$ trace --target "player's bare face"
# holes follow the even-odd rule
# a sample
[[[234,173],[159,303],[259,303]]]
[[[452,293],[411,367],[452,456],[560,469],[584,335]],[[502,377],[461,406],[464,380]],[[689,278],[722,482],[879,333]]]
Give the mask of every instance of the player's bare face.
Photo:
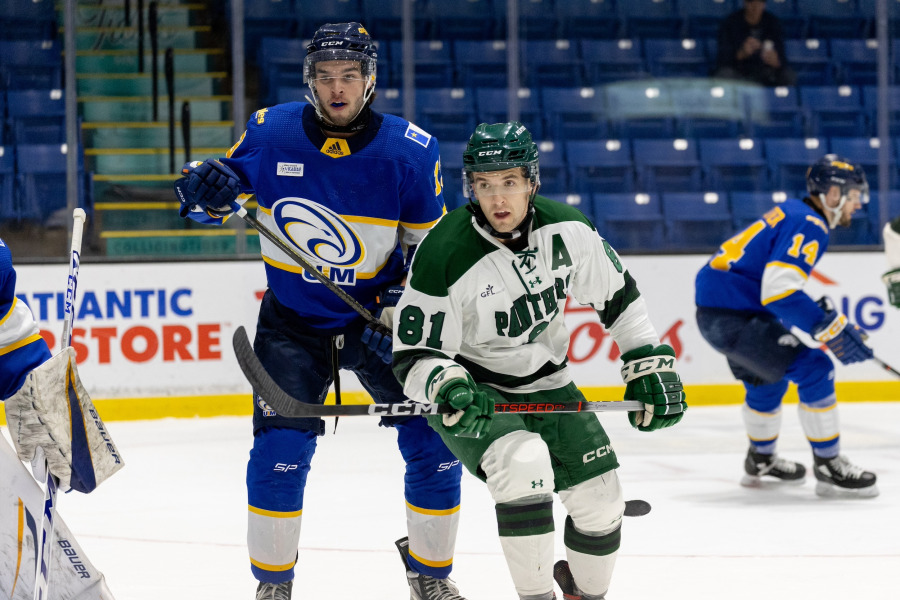
[[[841,210],[841,215],[837,225],[844,227],[850,226],[853,214],[861,208],[862,200],[860,191],[856,189],[852,189],[847,192],[847,199]],[[832,186],[825,198],[825,202],[826,206],[833,209],[837,207],[841,200],[841,189],[836,186]]]
[[[481,209],[492,228],[498,232],[505,233],[513,231],[526,218],[528,207],[528,202],[531,191],[531,183],[523,174],[521,168],[513,168],[494,172],[475,173],[473,177],[473,187],[476,198]]]
[[[354,61],[327,61],[316,64],[316,70],[315,89],[318,96],[319,106],[325,117],[334,124],[341,126],[346,126],[360,113],[365,98],[366,82],[361,72],[360,62]]]

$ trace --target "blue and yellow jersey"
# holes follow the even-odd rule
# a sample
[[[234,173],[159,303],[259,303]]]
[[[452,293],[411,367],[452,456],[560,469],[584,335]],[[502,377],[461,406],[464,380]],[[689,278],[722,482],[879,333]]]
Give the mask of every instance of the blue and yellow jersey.
[[[367,129],[347,139],[327,138],[318,127],[311,104],[296,102],[259,110],[250,117],[246,131],[222,161],[239,175],[244,194],[255,194],[259,206],[257,218],[368,309],[373,309],[377,291],[385,286],[399,282],[404,274],[404,259],[401,246],[416,246],[445,211],[437,140],[419,128],[398,117],[373,113]],[[264,237],[260,242],[269,285],[280,302],[300,314],[311,326],[324,329],[341,328],[359,316]]]
[[[808,332],[824,318],[825,312],[802,290],[813,268],[827,249],[830,229],[822,216],[802,201],[789,200],[774,207],[758,220],[724,243],[697,275],[695,301],[698,306],[753,312],[770,312],[787,324]]]
[[[16,392],[22,385],[28,373],[51,357],[47,344],[40,335],[32,314],[28,306],[15,297],[16,273],[13,267],[10,250],[0,238],[0,399],[4,400]]]

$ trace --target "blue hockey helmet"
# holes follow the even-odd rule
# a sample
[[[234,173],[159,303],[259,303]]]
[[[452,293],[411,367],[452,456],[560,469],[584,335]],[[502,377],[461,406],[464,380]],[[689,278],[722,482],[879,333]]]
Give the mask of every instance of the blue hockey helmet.
[[[354,22],[347,23],[325,24],[316,31],[311,41],[307,46],[307,53],[304,63],[303,79],[304,83],[311,84],[316,77],[315,66],[318,62],[342,60],[355,61],[360,62],[361,72],[367,82],[367,86],[374,88],[376,76],[377,49],[371,37],[367,31],[360,23]]]
[[[848,193],[852,190],[858,190],[860,195],[860,203],[867,203],[869,199],[869,187],[862,167],[843,157],[833,154],[827,154],[808,168],[806,177],[808,193],[822,201],[823,209],[829,212],[828,218],[830,227],[834,228],[840,220],[842,208],[846,204]],[[834,207],[825,206],[824,198],[833,187],[839,187],[841,194],[839,203]]]

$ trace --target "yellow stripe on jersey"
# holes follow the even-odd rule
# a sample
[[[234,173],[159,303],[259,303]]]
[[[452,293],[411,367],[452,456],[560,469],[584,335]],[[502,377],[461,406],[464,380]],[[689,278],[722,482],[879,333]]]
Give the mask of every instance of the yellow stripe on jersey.
[[[41,339],[41,335],[38,333],[16,342],[0,349],[0,356],[4,355],[11,352],[35,342]]]
[[[10,307],[9,311],[0,319],[0,327],[4,326],[3,325],[9,318],[12,315],[18,301],[17,297],[13,296],[13,300]]]
[[[427,223],[416,223],[400,222],[400,225],[408,229],[422,229],[426,230],[431,228],[437,223],[439,219],[436,219],[432,221]],[[446,209],[445,207],[442,214],[446,214]]]
[[[450,509],[427,509],[415,506],[406,501],[407,506],[411,511],[420,514],[435,516],[444,516],[453,514],[459,512],[460,508],[460,504]]]
[[[761,304],[764,306],[787,297],[800,290],[809,276],[798,266],[788,263],[780,261],[772,261],[766,265],[766,271],[763,278],[763,290],[771,288],[767,283],[771,283],[770,278],[767,274],[770,268],[784,271],[789,277],[799,275],[800,279],[797,285],[792,285],[789,288],[761,299]],[[780,288],[781,286],[775,286]]]
[[[242,134],[239,139],[226,153],[226,158],[230,158],[244,140],[246,133],[246,129]]]
[[[300,274],[306,270],[298,265],[281,263],[265,255],[262,256],[264,262],[280,270]],[[373,272],[366,273],[356,272],[356,279],[369,279],[373,278],[383,269],[387,262],[386,260]],[[328,272],[327,267],[323,273],[327,276]]]
[[[273,511],[261,509],[248,504],[248,510],[249,512],[263,516],[275,518],[292,518],[302,516],[302,510],[292,511]]]

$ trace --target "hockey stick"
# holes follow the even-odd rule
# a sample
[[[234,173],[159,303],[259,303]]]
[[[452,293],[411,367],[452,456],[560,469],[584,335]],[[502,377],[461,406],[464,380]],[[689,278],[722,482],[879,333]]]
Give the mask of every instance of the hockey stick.
[[[900,378],[900,372],[899,372],[891,366],[877,357],[878,356],[873,356],[873,360],[880,366],[887,371],[896,376]]]
[[[290,418],[356,416],[370,415],[383,416],[405,416],[451,414],[457,410],[446,404],[412,403],[352,405],[321,405],[304,402],[291,396],[277,385],[265,369],[255,354],[244,327],[240,326],[234,331],[233,344],[236,358],[243,373],[254,389],[278,414]],[[639,401],[614,401],[592,402],[514,403],[495,404],[495,413],[562,413],[628,411],[644,411],[644,404]]]
[[[235,354],[241,369],[256,392],[280,415],[293,418],[375,415],[380,416],[408,416],[446,414],[456,412],[451,406],[443,404],[408,403],[387,405],[383,404],[355,405],[319,405],[307,403],[294,398],[281,389],[266,371],[253,350],[243,325],[235,330],[233,341]],[[622,411],[631,410],[643,410],[643,403],[636,401],[608,401],[604,402],[533,403],[518,403],[496,404],[495,411],[501,413],[514,413],[527,414],[555,412],[560,413]],[[630,500],[626,503],[624,515],[630,517],[643,516],[650,512],[651,506],[646,500]]]
[[[39,543],[35,540],[36,549],[35,568],[34,600],[43,600],[48,597],[49,569],[56,510],[56,503],[59,479],[50,472],[46,457],[44,458],[45,484],[44,506],[42,518],[41,538]],[[75,315],[75,304],[83,231],[86,215],[83,209],[77,207],[72,214],[74,218],[65,303],[65,315],[60,349],[70,346]]]
[[[296,262],[300,266],[327,288],[334,293],[352,309],[369,322],[376,325],[386,326],[377,319],[355,299],[338,286],[295,250],[268,228],[247,212],[246,208],[233,201],[231,205],[237,215]]]

